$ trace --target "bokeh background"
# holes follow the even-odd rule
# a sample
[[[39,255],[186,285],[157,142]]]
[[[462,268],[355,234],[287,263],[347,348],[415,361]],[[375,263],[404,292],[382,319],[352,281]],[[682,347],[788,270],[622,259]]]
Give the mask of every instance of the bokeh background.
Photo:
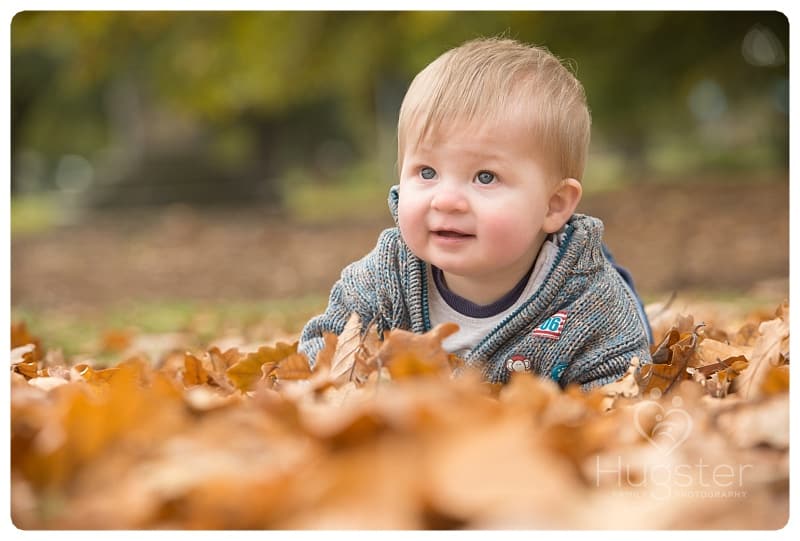
[[[593,117],[593,137],[580,211],[601,217],[606,225],[606,241],[620,263],[629,268],[648,303],[704,297],[746,305],[779,302],[788,295],[788,108],[788,20],[779,12],[22,12],[12,22],[11,312],[51,344],[71,353],[99,356],[130,333],[187,333],[203,341],[229,335],[259,340],[297,332],[307,317],[324,308],[329,290],[343,266],[370,251],[380,230],[392,224],[385,203],[388,188],[396,181],[396,119],[402,97],[414,74],[445,50],[473,37],[503,35],[546,46],[571,66],[585,86]]]

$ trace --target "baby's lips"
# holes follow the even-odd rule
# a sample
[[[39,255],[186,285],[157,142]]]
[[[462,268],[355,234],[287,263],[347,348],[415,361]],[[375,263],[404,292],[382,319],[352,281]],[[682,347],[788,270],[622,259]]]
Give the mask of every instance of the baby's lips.
[[[455,238],[458,237],[470,237],[474,235],[472,235],[456,231],[440,230],[438,231],[434,231],[434,234],[445,237]]]
[[[474,236],[474,234],[468,233],[462,230],[455,228],[439,228],[435,229],[432,229],[432,233],[439,235],[446,236]]]

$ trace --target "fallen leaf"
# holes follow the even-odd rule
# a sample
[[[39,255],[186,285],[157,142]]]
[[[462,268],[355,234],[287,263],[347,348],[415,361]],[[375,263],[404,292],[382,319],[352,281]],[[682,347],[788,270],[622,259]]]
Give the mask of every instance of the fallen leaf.
[[[338,340],[338,336],[332,333],[325,332],[323,335],[324,346],[317,355],[316,363],[314,364],[313,371],[315,373],[322,372],[329,373],[330,371],[332,359],[337,347]]]
[[[359,337],[353,363],[334,382],[329,373],[339,337],[329,334],[312,370],[293,344],[278,354],[274,345],[190,353],[184,348],[154,360],[141,355],[102,365],[83,354],[69,367],[60,355],[38,363],[33,379],[11,370],[10,387],[12,520],[19,528],[56,530],[129,529],[133,530],[366,528],[447,529],[606,529],[780,528],[789,517],[789,341],[782,341],[760,384],[761,397],[746,399],[731,390],[751,366],[743,354],[720,359],[740,348],[722,319],[712,318],[719,329],[700,332],[686,316],[662,334],[659,362],[646,369],[633,362],[627,374],[612,384],[586,392],[574,385],[562,390],[554,381],[527,373],[514,374],[506,385],[486,383],[480,369],[464,366],[440,347],[442,339],[454,329],[443,325],[424,335],[389,330],[384,343],[369,329]],[[744,466],[745,476],[732,484],[727,471]],[[246,367],[236,387],[225,374]],[[648,380],[636,380],[645,370],[653,370]],[[788,322],[788,309],[777,314]],[[21,362],[24,350],[11,356]]]
[[[717,398],[722,398],[727,396],[729,387],[732,380],[728,376],[728,372],[724,370],[713,373],[709,378],[702,382],[711,396]]]
[[[568,462],[536,443],[536,435],[531,424],[520,424],[512,417],[459,430],[442,433],[432,446],[430,459],[423,465],[425,499],[436,509],[445,514],[481,528],[559,528],[569,523],[561,496],[572,502],[582,490],[582,485]],[[496,457],[490,465],[482,466],[490,457]]]
[[[95,385],[104,384],[109,383],[115,374],[120,371],[120,367],[112,367],[104,369],[95,369],[88,364],[82,363],[74,367],[72,373],[75,377],[72,379],[79,379]]]
[[[122,352],[130,348],[133,342],[133,331],[125,330],[112,329],[103,333],[101,340],[101,346],[102,350],[112,352]]]
[[[653,362],[642,365],[634,372],[636,381],[640,388],[640,395],[645,396],[653,392],[657,392],[659,396],[665,394],[671,390],[675,384],[689,377],[687,370],[689,360],[693,354],[699,338],[697,332],[698,326],[693,331],[680,335],[676,329],[671,330],[655,351]]]
[[[306,355],[299,353],[293,353],[278,363],[273,373],[277,380],[303,380],[308,379],[311,375],[311,371]]]
[[[733,367],[737,373],[741,372],[749,363],[744,356],[737,356],[733,357],[730,357],[718,362],[711,364],[707,364],[693,369],[693,371],[701,374],[704,376],[709,377],[715,373]]]
[[[788,392],[789,390],[789,365],[782,365],[780,366],[771,367],[763,379],[761,386],[761,394],[767,396]]]
[[[269,374],[278,362],[297,352],[297,343],[291,344],[279,342],[273,346],[265,346],[260,348],[257,352],[248,354],[245,358],[237,362],[227,369],[225,373],[227,378],[235,387],[241,391],[248,391],[263,376],[262,366],[267,365],[267,374]]]
[[[220,392],[219,388],[216,388],[205,385],[196,385],[186,390],[185,395],[186,402],[193,410],[205,412],[236,404],[241,401],[241,395]]]
[[[208,374],[202,365],[202,361],[187,351],[184,356],[183,382],[187,387],[205,384],[208,380]]]
[[[16,323],[12,322],[11,327],[11,350],[27,344],[32,344],[36,347],[33,351],[35,361],[40,361],[38,355],[41,350],[41,341],[30,333],[24,320]]]
[[[379,336],[376,327],[373,322],[367,329],[361,339],[359,347],[356,352],[355,357],[355,362],[351,371],[351,380],[361,384],[368,380],[372,374],[375,374],[378,367],[376,362],[377,354],[383,342]],[[455,362],[451,360],[451,365]]]
[[[760,444],[764,444],[781,449],[789,449],[789,393],[782,393],[768,398],[755,404],[747,403],[738,406],[720,414],[717,420],[718,425],[732,440],[738,447],[753,447]]]
[[[748,367],[736,381],[734,387],[737,393],[748,399],[753,399],[762,395],[762,385],[770,369],[779,365],[783,357],[783,353],[788,351],[789,325],[789,312],[788,305],[784,304],[776,313],[777,317],[773,320],[762,322],[759,327],[760,337],[756,340]]]
[[[697,346],[695,350],[695,355],[690,359],[689,366],[694,367],[701,367],[714,364],[728,359],[735,358],[750,357],[752,352],[752,348],[741,346],[735,346],[723,343],[709,338],[704,338]]]
[[[441,346],[442,341],[448,336],[458,331],[459,326],[454,323],[443,323],[422,335],[399,329],[388,331],[384,339],[384,343],[378,352],[378,359],[381,365],[387,367],[393,379],[399,379],[412,376],[436,373],[450,373],[449,355]]]
[[[27,361],[32,360],[32,354],[36,349],[35,344],[31,343],[19,346],[11,350],[10,359],[11,357],[11,365],[13,366]]]
[[[11,349],[11,365],[14,370],[28,378],[33,378],[38,375],[39,367],[37,349],[35,344],[31,343]]]
[[[593,390],[592,394],[605,397],[599,403],[598,407],[602,411],[606,411],[614,407],[621,400],[639,398],[640,388],[636,378],[636,374],[639,369],[640,361],[639,357],[633,357],[631,362],[625,374],[615,381],[600,387]]]
[[[349,379],[348,374],[352,369],[356,361],[356,353],[360,345],[361,327],[361,322],[358,313],[353,312],[347,322],[342,333],[339,334],[337,344],[330,363],[330,375],[333,380],[338,380],[341,378]]]
[[[665,336],[659,344],[655,346],[651,352],[652,364],[670,364],[672,356],[671,346],[678,342],[680,338],[680,334],[677,329],[672,328]]]
[[[66,379],[59,377],[43,376],[45,377],[35,377],[28,380],[28,383],[33,386],[47,391],[68,383]]]
[[[610,383],[598,388],[599,391],[611,397],[620,396],[630,398],[638,396],[640,390],[635,375],[640,366],[640,358],[634,357],[625,374],[614,382]]]
[[[694,317],[690,314],[679,314],[676,318],[674,325],[674,327],[682,336],[688,333],[695,332],[698,326],[702,326],[704,324],[695,325],[694,321]]]
[[[760,335],[758,330],[759,326],[759,323],[753,322],[748,322],[739,329],[731,339],[731,343],[738,345],[752,348],[756,341]]]
[[[240,361],[243,356],[237,349],[229,349],[222,352],[218,347],[211,347],[208,351],[201,359],[204,368],[208,374],[211,381],[218,386],[224,389],[233,390],[233,387],[227,378],[226,373],[228,369]]]

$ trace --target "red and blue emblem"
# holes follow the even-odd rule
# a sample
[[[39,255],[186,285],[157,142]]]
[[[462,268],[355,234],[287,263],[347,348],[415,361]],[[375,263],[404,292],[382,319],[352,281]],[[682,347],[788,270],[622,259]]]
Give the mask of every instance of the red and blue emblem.
[[[567,311],[561,310],[544,320],[532,333],[533,336],[540,336],[555,340],[559,339],[565,324],[567,316]]]

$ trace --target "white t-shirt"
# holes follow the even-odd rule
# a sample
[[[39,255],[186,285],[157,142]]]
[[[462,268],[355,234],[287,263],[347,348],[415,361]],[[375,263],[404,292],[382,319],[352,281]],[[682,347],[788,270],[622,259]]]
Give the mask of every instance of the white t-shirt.
[[[522,292],[513,304],[501,312],[487,317],[471,317],[460,312],[448,304],[442,296],[434,280],[431,265],[427,265],[430,322],[433,328],[440,323],[453,322],[459,325],[459,331],[448,337],[443,342],[443,348],[447,351],[463,358],[473,348],[506,317],[517,309],[538,289],[553,266],[563,235],[563,230],[557,234],[550,235],[542,245],[527,283]]]

